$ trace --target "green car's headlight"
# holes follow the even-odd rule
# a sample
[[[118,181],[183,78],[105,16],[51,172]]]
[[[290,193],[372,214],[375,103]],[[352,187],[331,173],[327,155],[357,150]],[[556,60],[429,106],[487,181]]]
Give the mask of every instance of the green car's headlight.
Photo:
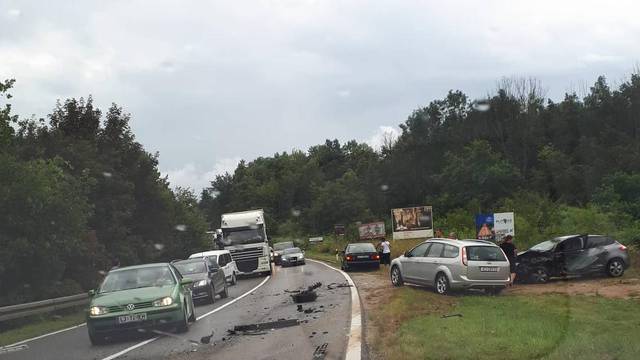
[[[91,316],[95,316],[104,315],[104,314],[108,313],[108,309],[106,307],[100,306],[92,306],[91,308],[90,306],[89,312]]]
[[[154,301],[153,304],[154,307],[167,306],[172,305],[173,303],[173,298],[171,297],[165,297]]]
[[[207,280],[201,280],[199,281],[198,281],[194,283],[194,287],[202,287],[207,285]]]

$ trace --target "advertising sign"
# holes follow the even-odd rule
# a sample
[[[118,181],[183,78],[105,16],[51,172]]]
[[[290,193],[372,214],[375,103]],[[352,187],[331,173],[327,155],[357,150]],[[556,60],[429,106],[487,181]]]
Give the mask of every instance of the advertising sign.
[[[365,224],[363,224],[358,227],[360,239],[371,239],[384,238],[386,234],[385,229],[385,225],[383,221],[378,221],[380,222],[376,222]]]
[[[393,240],[400,239],[427,238],[433,237],[433,221],[432,206],[418,206],[420,207],[415,207],[392,209],[391,212],[393,235]]]
[[[477,214],[475,219],[476,231],[476,238],[482,240],[489,240],[493,241],[495,237],[494,226],[494,214]]]
[[[501,241],[505,236],[510,235],[515,236],[515,231],[514,212],[510,212],[506,213],[494,213],[494,225],[495,241]]]
[[[314,243],[323,242],[323,237],[310,237],[309,240],[310,243]]]
[[[340,224],[336,224],[335,226],[334,224],[334,231],[335,235],[342,236],[346,235],[345,234],[345,225]]]

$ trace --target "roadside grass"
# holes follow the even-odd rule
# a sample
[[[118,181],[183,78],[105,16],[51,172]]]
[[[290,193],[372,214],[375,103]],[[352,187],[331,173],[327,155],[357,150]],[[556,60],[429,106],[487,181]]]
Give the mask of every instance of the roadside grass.
[[[305,251],[305,257],[322,261],[327,262],[335,266],[340,266],[340,264],[337,260],[335,254],[320,252],[316,250],[312,249],[308,249],[306,250]]]
[[[27,339],[77,325],[83,323],[85,320],[85,314],[84,310],[78,309],[78,310],[64,315],[43,317],[21,326],[1,332],[0,335],[0,346],[4,346],[18,342]]]
[[[385,359],[401,358],[414,359],[533,359],[541,358],[550,359],[578,358],[583,359],[636,359],[640,351],[640,344],[636,340],[640,323],[640,303],[636,300],[615,300],[589,296],[540,295],[532,296],[501,296],[469,295],[437,296],[428,289],[405,287],[392,296],[390,302],[370,315],[378,337],[372,342],[374,353]],[[462,314],[462,317],[441,317],[448,314]]]

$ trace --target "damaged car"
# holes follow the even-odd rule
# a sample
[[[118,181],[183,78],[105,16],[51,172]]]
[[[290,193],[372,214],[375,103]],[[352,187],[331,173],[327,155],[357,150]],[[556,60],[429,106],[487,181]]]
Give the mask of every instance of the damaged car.
[[[518,254],[516,265],[517,279],[535,283],[546,283],[551,277],[562,277],[595,274],[605,274],[612,277],[620,277],[630,265],[627,247],[608,236],[583,234],[558,237],[538,244],[525,251]]]

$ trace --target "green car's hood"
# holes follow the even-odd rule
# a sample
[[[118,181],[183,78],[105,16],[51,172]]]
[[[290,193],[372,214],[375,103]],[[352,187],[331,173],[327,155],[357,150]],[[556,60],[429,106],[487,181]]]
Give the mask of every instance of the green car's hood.
[[[99,293],[94,296],[91,301],[91,306],[103,306],[126,305],[126,304],[156,300],[165,297],[174,295],[177,285],[166,285],[168,286],[154,287],[149,287],[133,289],[104,293]]]

